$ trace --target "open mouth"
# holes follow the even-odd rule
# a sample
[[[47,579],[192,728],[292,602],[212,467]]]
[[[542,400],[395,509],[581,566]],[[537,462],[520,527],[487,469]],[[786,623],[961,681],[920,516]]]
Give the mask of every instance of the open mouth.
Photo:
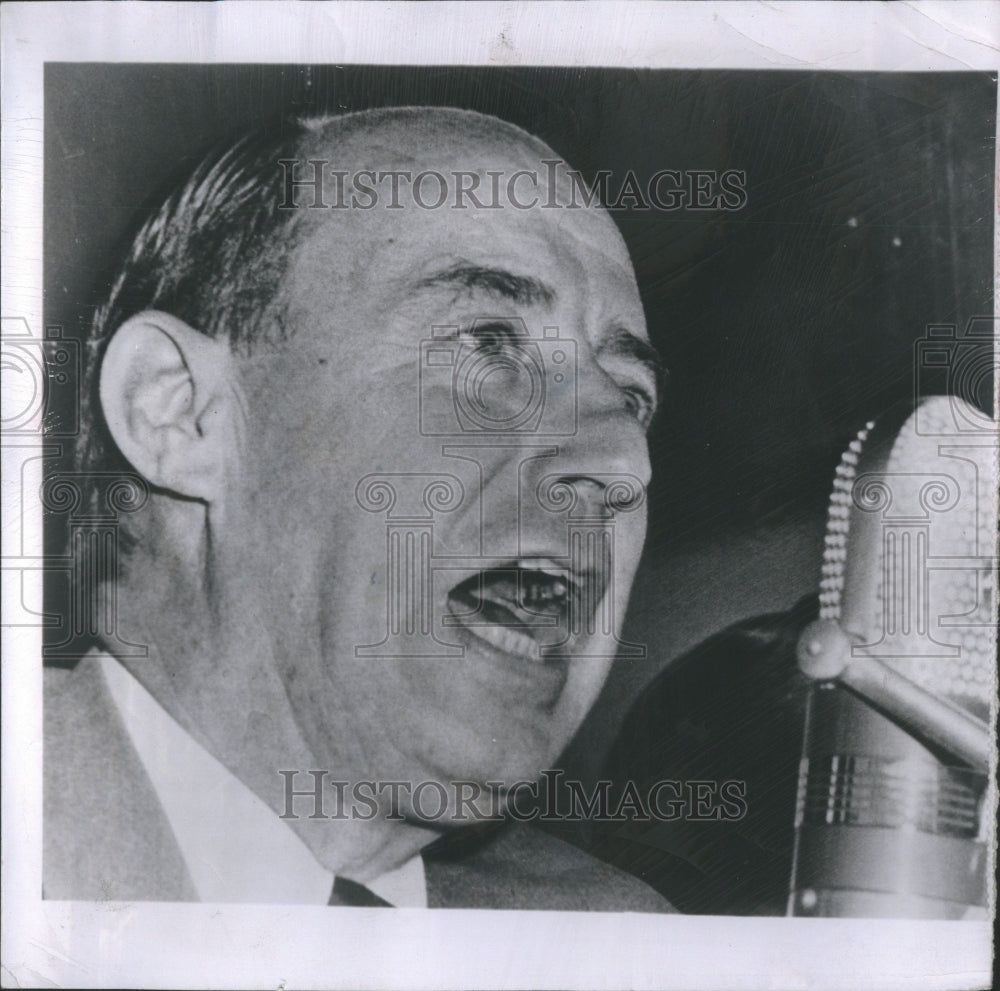
[[[596,571],[575,571],[550,561],[529,559],[511,562],[477,572],[455,586],[449,594],[445,626],[462,627],[477,639],[506,654],[540,664],[553,664],[567,659],[589,623],[590,616],[603,596],[606,582]]]

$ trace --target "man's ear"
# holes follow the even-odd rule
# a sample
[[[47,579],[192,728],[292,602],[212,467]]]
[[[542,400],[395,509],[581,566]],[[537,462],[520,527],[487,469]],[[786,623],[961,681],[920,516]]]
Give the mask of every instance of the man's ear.
[[[144,311],[121,324],[110,340],[101,364],[99,390],[103,412],[112,436],[124,456],[153,485],[187,497],[212,502],[218,499],[227,461],[233,456],[233,364],[227,341],[209,338],[175,317],[156,311]]]

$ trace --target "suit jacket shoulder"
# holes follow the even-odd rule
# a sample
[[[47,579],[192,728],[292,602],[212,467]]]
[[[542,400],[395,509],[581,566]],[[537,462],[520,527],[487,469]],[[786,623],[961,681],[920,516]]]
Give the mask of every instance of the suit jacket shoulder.
[[[194,901],[199,900],[164,811],[135,752],[106,687],[96,656],[87,656],[73,669],[45,670],[44,728],[43,896],[48,899]],[[485,830],[465,830],[449,835],[424,853],[429,907],[624,911],[671,912],[670,904],[641,881],[599,861],[567,843],[518,823]]]
[[[72,669],[46,668],[44,676],[44,717],[43,897],[50,899],[196,901],[197,897],[178,846],[152,786],[132,746],[106,688],[96,656],[88,655]]]
[[[526,825],[517,823],[479,830],[479,837],[469,838],[476,830],[448,836],[424,851],[430,907],[610,911],[673,912],[672,906],[660,895],[638,879],[596,859],[572,845]]]

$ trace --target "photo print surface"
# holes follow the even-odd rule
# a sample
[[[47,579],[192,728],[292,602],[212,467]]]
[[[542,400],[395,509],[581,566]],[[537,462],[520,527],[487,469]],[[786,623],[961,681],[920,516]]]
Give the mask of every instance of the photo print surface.
[[[997,71],[988,4],[239,4],[219,5],[6,5],[3,20],[3,906],[5,983],[108,987],[948,988],[986,986],[994,916],[997,490],[995,262]]]
[[[46,327],[81,370],[73,411],[53,410],[54,435],[80,430],[48,482],[50,548],[68,545],[73,567],[50,574],[48,658],[57,684],[51,727],[80,758],[73,670],[103,684],[87,689],[126,724],[110,755],[153,786],[141,811],[122,802],[120,825],[97,842],[65,799],[67,777],[94,795],[73,760],[56,768],[44,865],[53,896],[317,900],[342,868],[359,885],[411,865],[418,905],[608,909],[775,915],[796,912],[959,916],[985,899],[983,882],[918,877],[937,839],[983,866],[978,812],[986,777],[947,760],[919,772],[928,807],[895,808],[897,747],[865,722],[869,750],[819,741],[798,814],[805,879],[790,887],[809,678],[796,663],[796,641],[817,617],[829,495],[842,453],[870,423],[940,392],[988,413],[993,386],[990,257],[995,80],[984,74],[869,74],[314,66],[64,65],[46,67]],[[211,784],[216,773],[292,836],[308,882],[281,881],[229,836],[204,880],[190,866],[227,817]],[[953,631],[924,686],[988,719],[989,654],[954,662],[992,606],[971,574],[970,631]],[[150,697],[167,732],[208,758],[197,809],[207,836],[189,836],[171,811],[172,761],[128,725]],[[939,617],[905,617],[884,657],[926,655]],[[961,441],[989,427],[948,407],[940,428]],[[969,547],[924,548],[924,556],[989,556],[968,534]],[[938,507],[944,542],[958,495],[949,491]],[[867,610],[897,608],[873,585]]]

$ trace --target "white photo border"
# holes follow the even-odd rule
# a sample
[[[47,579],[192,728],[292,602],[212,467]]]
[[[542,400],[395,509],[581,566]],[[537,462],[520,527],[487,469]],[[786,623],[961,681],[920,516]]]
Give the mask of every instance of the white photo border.
[[[6,626],[3,639],[3,984],[9,986],[147,987],[454,988],[470,987],[601,988],[970,988],[990,985],[992,938],[990,923],[697,917],[591,913],[337,909],[285,906],[78,903],[41,901],[41,630],[30,626]],[[990,2],[866,3],[862,2],[542,3],[231,3],[10,3],[2,7],[3,101],[3,329],[42,339],[42,206],[43,70],[46,62],[234,62],[444,65],[517,65],[865,71],[996,71],[1000,64],[1000,10]],[[28,453],[42,443],[40,434],[4,446],[4,538],[24,532],[23,560],[42,561],[41,507],[17,504],[23,466],[29,491],[39,490]],[[41,609],[41,569],[4,572],[3,621]],[[4,407],[24,397],[5,370]]]

